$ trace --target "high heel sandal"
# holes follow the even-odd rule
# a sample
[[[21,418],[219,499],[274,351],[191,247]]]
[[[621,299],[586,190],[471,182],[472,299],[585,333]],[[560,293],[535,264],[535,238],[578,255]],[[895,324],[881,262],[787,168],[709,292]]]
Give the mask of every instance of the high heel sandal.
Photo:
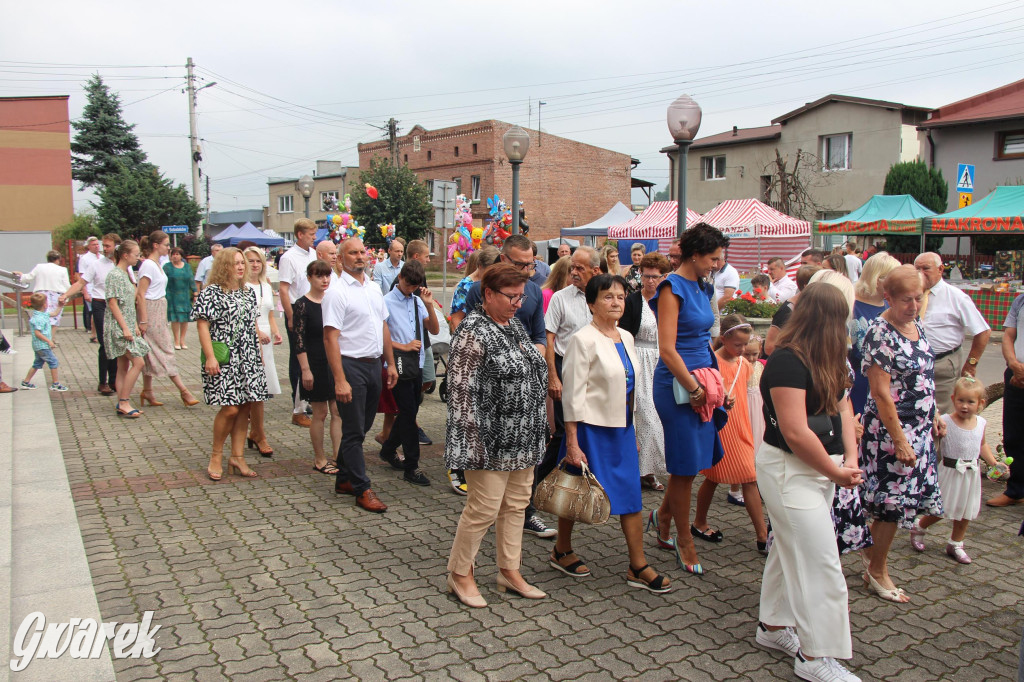
[[[236,474],[243,477],[250,478],[255,478],[259,476],[258,473],[248,468],[243,459],[240,464],[233,457],[228,459],[228,474]],[[245,470],[241,467],[246,467],[246,470]]]
[[[461,603],[472,608],[483,608],[487,606],[486,600],[479,594],[474,596],[464,595],[459,589],[453,578],[453,574],[449,573],[447,579],[447,584],[448,592],[454,594]]]
[[[223,471],[220,473],[214,473],[208,465],[206,472],[210,480],[215,481],[220,481],[223,475]],[[223,455],[222,452],[219,456],[222,463],[223,461]],[[211,461],[213,457],[211,454]],[[223,470],[223,463],[222,467]]]
[[[684,562],[681,556],[678,539],[677,537],[674,549],[678,566],[683,570],[694,575],[703,575],[705,572],[702,566],[699,562],[695,564],[691,565]]]
[[[156,407],[165,405],[164,403],[155,400],[152,392],[148,392],[142,391],[139,396],[140,404],[144,407],[148,401],[150,406]]]
[[[630,564],[627,574],[626,582],[629,586],[644,589],[654,593],[666,593],[672,588],[666,584],[667,580],[663,575],[657,574],[650,581],[642,579],[641,574],[651,566],[645,564],[641,569],[636,569]]]
[[[116,408],[115,409],[116,416],[132,419],[136,419],[140,417],[142,413],[137,409],[133,409],[129,411],[122,411],[119,406],[122,403],[130,403],[130,399],[118,399]]]
[[[657,541],[657,545],[660,549],[664,549],[670,551],[674,551],[675,547],[675,542],[673,538],[663,539],[660,535],[660,527],[658,521],[658,514],[656,509],[650,512],[646,530],[651,530],[653,527]]]
[[[199,404],[200,401],[193,396],[189,391],[180,392],[180,396],[183,403],[186,407],[190,407]]]
[[[524,598],[531,599],[542,599],[547,597],[547,594],[534,586],[526,584],[526,589],[522,590],[516,587],[499,571],[496,579],[497,589],[500,593],[505,593],[510,591]]]
[[[909,602],[909,598],[902,588],[895,587],[892,589],[886,589],[867,571],[863,575],[865,585],[879,597],[884,600],[900,604]]]
[[[269,458],[273,456],[274,450],[268,446],[265,451],[256,440],[251,438],[247,438],[246,440],[248,448],[258,450],[259,454],[263,457]]]

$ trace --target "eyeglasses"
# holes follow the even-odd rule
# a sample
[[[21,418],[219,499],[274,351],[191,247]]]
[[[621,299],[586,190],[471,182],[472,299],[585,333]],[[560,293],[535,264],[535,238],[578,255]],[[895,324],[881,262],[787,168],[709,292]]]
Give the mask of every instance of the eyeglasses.
[[[653,275],[643,274],[641,275],[642,279],[643,279],[652,281],[660,279],[664,276],[660,274]]]
[[[504,256],[505,260],[518,269],[523,270],[529,269],[534,267],[534,262],[521,262],[514,260],[508,256]]]
[[[516,295],[514,294],[508,294],[504,292],[498,291],[495,292],[507,298],[512,305],[518,304],[523,302],[527,299],[527,295],[525,293]]]

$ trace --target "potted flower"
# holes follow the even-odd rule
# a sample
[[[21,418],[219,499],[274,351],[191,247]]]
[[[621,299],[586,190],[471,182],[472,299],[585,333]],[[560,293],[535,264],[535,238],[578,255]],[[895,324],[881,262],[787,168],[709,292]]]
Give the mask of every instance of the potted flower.
[[[779,308],[779,304],[767,296],[767,292],[760,288],[755,288],[750,292],[745,292],[738,295],[724,306],[722,310],[722,316],[737,312],[743,315],[754,328],[754,332],[763,336],[766,334],[772,318]]]

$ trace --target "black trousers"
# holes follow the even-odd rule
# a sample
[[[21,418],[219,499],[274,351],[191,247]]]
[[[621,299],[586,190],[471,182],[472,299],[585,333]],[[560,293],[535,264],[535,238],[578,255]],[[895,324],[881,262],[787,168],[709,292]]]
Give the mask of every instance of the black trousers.
[[[117,359],[108,359],[104,342],[104,322],[106,307],[106,300],[94,298],[92,303],[93,327],[95,329],[98,341],[98,383],[107,384],[116,389]]]
[[[92,325],[92,303],[83,299],[83,326],[86,331],[91,331]]]
[[[1005,454],[1014,458],[1013,462],[1010,466],[1010,473],[1005,494],[1011,498],[1018,499],[1024,498],[1024,422],[1020,419],[1024,412],[1024,390],[1010,384],[1013,374],[1011,370],[1007,369],[1004,375],[1003,418],[1003,433]]]
[[[541,480],[553,471],[557,464],[557,460],[564,438],[564,414],[561,400],[553,400],[553,413],[555,425],[555,430],[548,442],[543,458],[536,468],[534,477],[533,486],[534,491]],[[555,354],[555,366],[557,378],[561,381],[562,373],[563,357]],[[526,518],[537,512],[531,501],[526,510]]]
[[[289,328],[287,334],[289,345],[289,360],[288,373],[289,383],[291,387],[291,394],[293,410],[295,409],[296,399],[299,383],[301,379],[301,367],[298,362],[296,351],[298,340],[297,334]]]
[[[337,483],[350,482],[357,496],[371,487],[370,480],[367,475],[363,446],[366,433],[372,428],[382,387],[382,368],[380,359],[371,362],[342,356],[343,371],[352,391],[352,401],[348,403],[337,403],[342,423],[342,438],[337,459],[337,467],[339,471],[336,478]]]
[[[399,380],[392,391],[398,410],[396,420],[382,449],[381,455],[389,458],[397,453],[398,445],[403,448],[405,471],[410,472],[418,468],[420,456],[420,448],[416,421],[420,402],[422,381],[418,380]]]

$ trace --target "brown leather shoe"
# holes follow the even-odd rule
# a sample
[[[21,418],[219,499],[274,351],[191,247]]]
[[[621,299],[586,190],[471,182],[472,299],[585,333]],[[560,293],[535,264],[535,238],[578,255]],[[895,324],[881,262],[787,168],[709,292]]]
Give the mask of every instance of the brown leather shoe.
[[[309,428],[311,424],[311,419],[304,414],[293,414],[292,419],[292,423],[297,426],[305,428]]]
[[[355,495],[355,492],[351,483],[352,482],[344,481],[346,482],[336,483],[335,486],[335,493],[338,494]]]
[[[102,395],[107,396],[113,395],[117,392],[108,384],[106,383],[102,383],[98,385],[97,391]]]
[[[356,500],[357,505],[368,511],[376,513],[382,513],[386,511],[387,507],[370,488],[358,496]]]
[[[986,501],[986,506],[997,507],[1003,507],[1024,504],[1024,498],[1018,499],[1012,498],[1004,493]]]

